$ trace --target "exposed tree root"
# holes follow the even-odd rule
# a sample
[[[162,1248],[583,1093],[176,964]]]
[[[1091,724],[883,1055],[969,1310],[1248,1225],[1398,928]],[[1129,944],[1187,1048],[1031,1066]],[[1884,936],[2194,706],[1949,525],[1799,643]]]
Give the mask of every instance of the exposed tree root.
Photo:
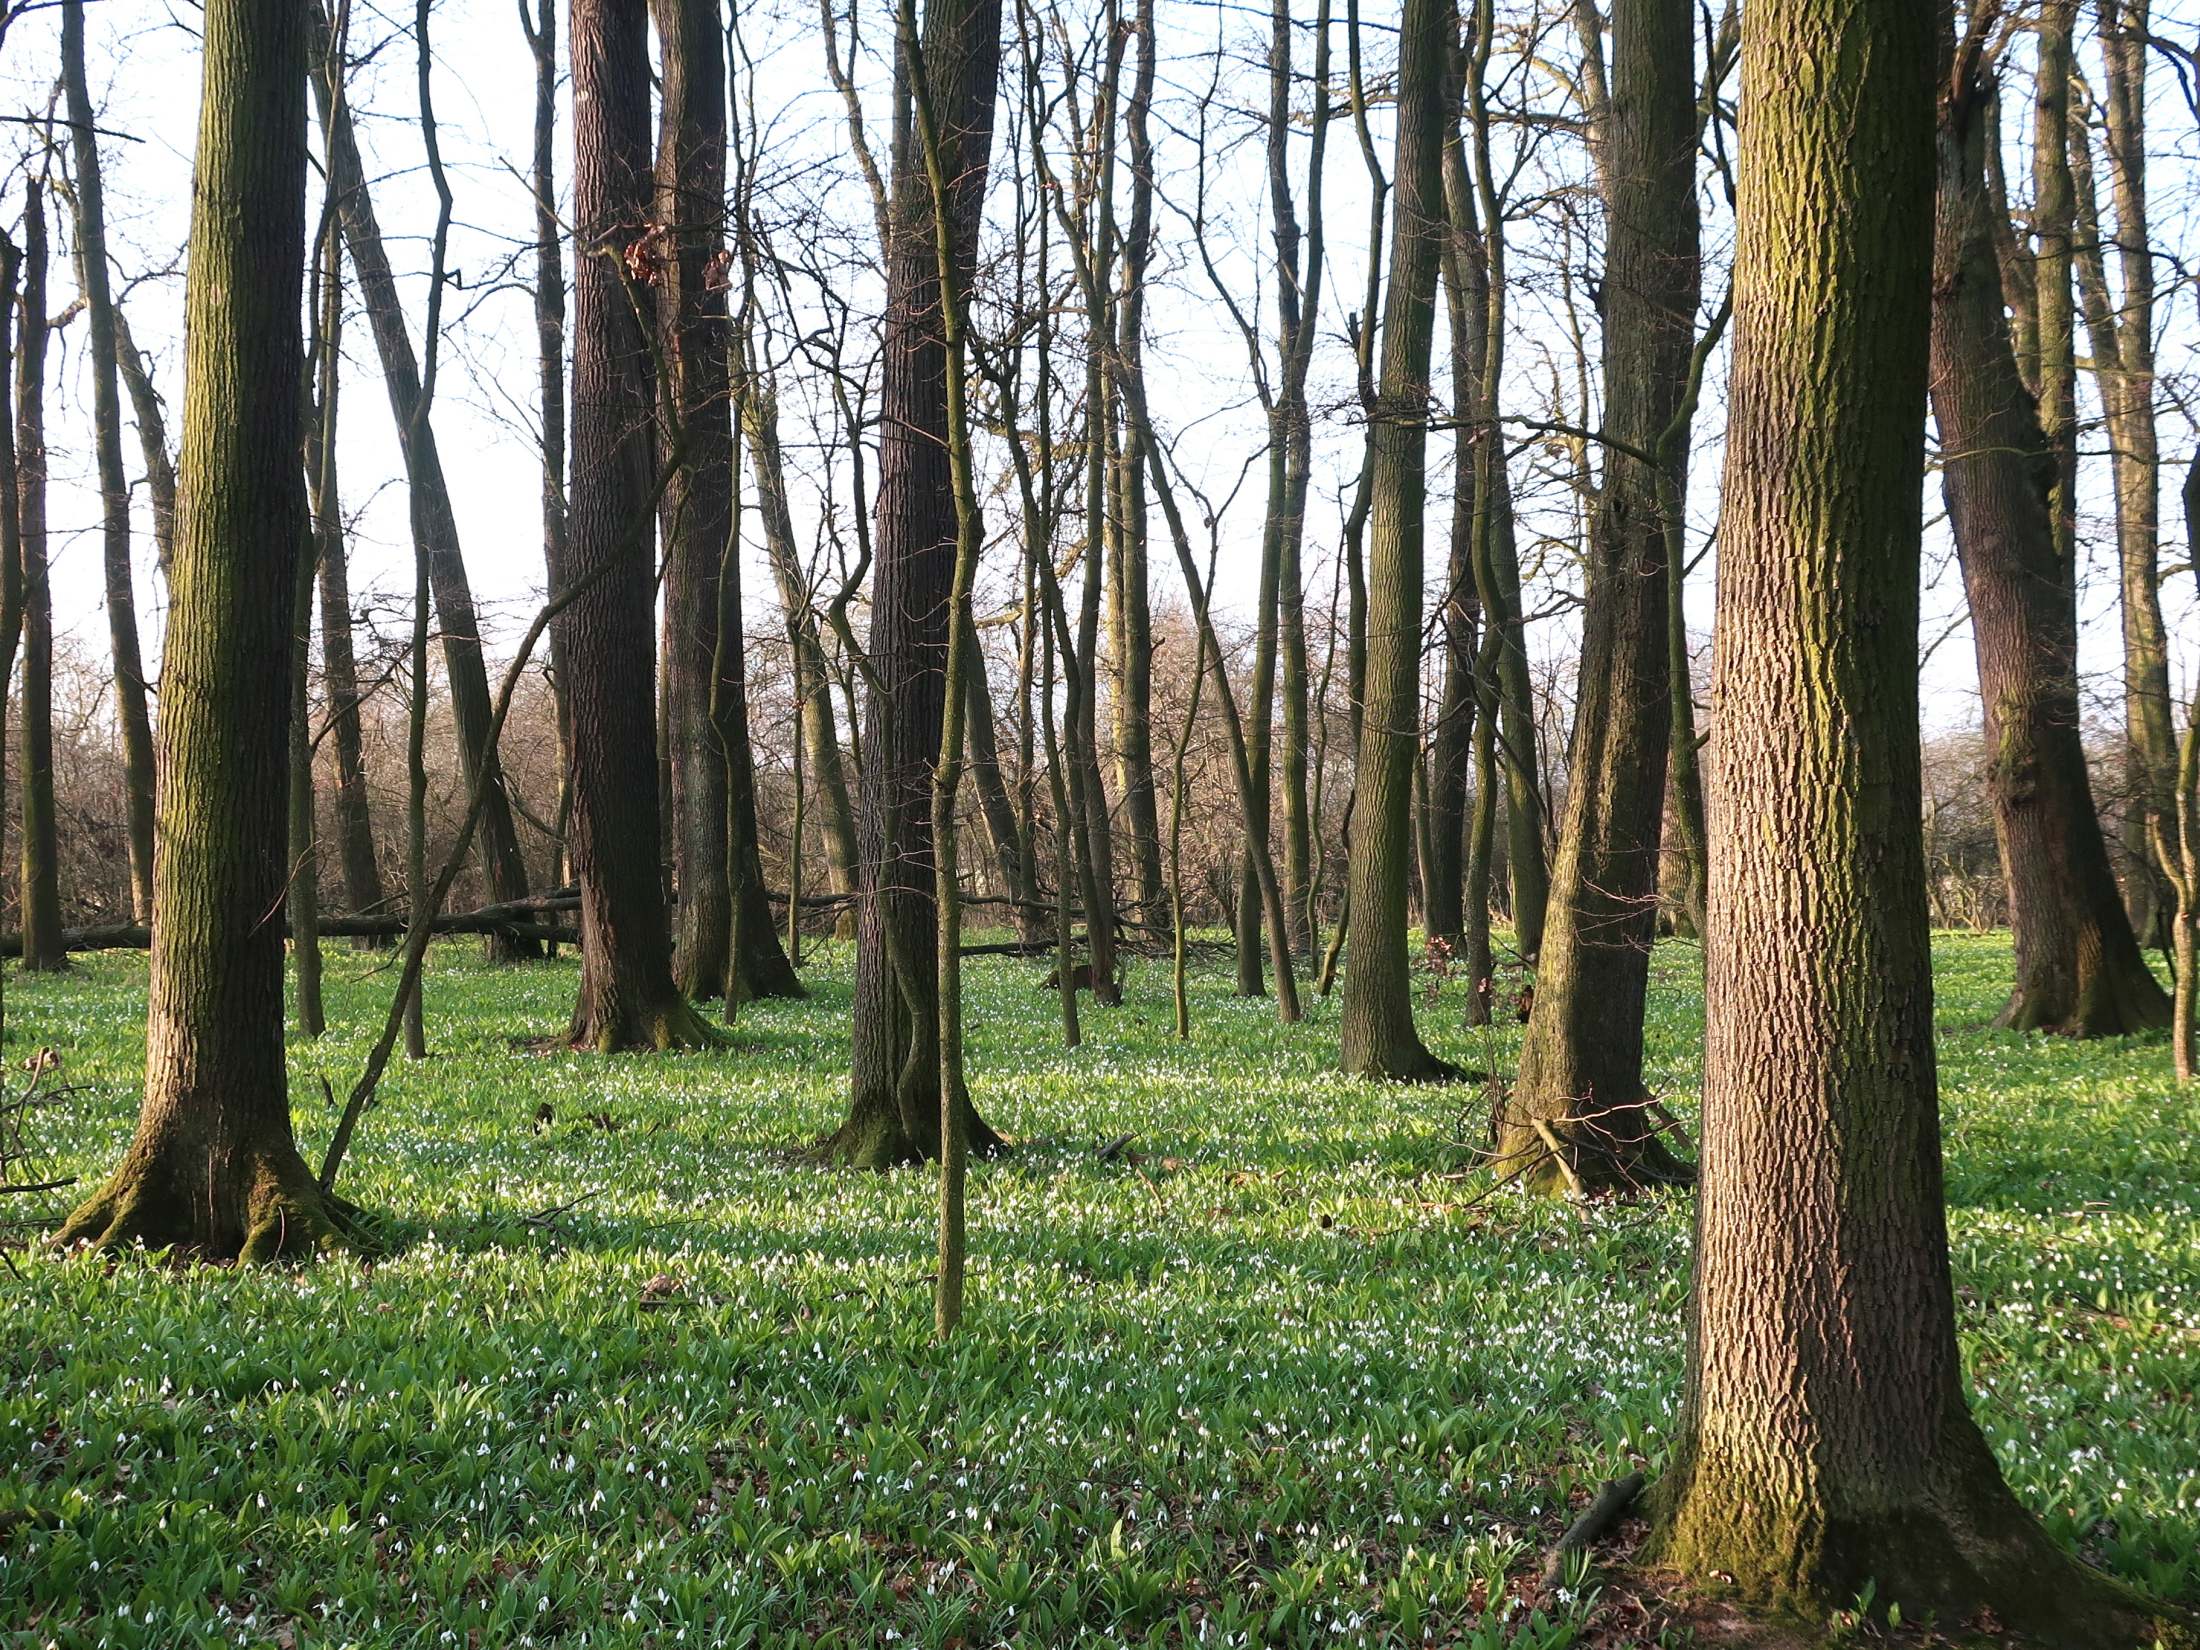
[[[1668,1147],[1663,1136],[1678,1129],[1668,1112],[1645,1092],[1624,1103],[1592,1106],[1586,1101],[1563,1100],[1554,1105],[1514,1095],[1498,1097],[1493,1117],[1494,1165],[1502,1176],[1515,1179],[1530,1190],[1548,1194],[1567,1192],[1582,1198],[1623,1196],[1695,1184],[1696,1168]]]
[[[568,1040],[573,1049],[598,1053],[702,1051],[724,1047],[724,1039],[687,997],[677,994],[662,1002],[628,1012],[594,1013],[585,992],[576,1012]]]
[[[356,1208],[321,1191],[296,1148],[285,1142],[195,1164],[184,1164],[175,1150],[135,1148],[113,1176],[69,1216],[52,1242],[59,1249],[86,1247],[109,1251],[141,1246],[208,1262],[257,1264],[303,1260],[358,1241],[360,1219]]]
[[[2074,992],[2020,981],[1994,1023],[1997,1028],[2085,1039],[2136,1035],[2169,1027],[2172,1019],[2172,1001],[2142,959],[2121,970],[2102,967],[2085,970]]]
[[[2193,1644],[2194,1623],[2084,1565],[2050,1539],[2009,1493],[1986,1444],[1966,1417],[1958,1417],[1911,1493],[1872,1506],[1784,1505],[1774,1487],[1794,1480],[1758,1465],[1698,1457],[1655,1488],[1652,1530],[1645,1561],[1717,1586],[1750,1610],[1819,1624],[1868,1596],[1877,1612],[1896,1604],[1905,1623],[1932,1620],[1944,1633],[2013,1631],[2054,1650],[2134,1650],[2140,1646]]]
[[[905,1121],[901,1105],[875,1103],[853,1106],[850,1116],[838,1129],[816,1141],[811,1153],[820,1161],[841,1166],[878,1171],[938,1161],[937,1122],[929,1129],[912,1129]],[[972,1107],[966,1107],[963,1120],[964,1137],[972,1157],[989,1158],[1004,1155],[1009,1143]],[[937,1120],[936,1103],[927,1117]]]

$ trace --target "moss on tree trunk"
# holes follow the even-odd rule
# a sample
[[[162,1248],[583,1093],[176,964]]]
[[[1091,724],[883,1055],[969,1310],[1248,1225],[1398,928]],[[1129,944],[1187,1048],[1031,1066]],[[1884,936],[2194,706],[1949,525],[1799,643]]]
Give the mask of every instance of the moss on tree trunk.
[[[190,246],[180,519],[162,671],[158,831],[145,1092],[136,1134],[120,1168],[62,1226],[59,1242],[179,1248],[208,1259],[259,1261],[309,1253],[333,1240],[343,1219],[299,1158],[289,1115],[283,1039],[283,949],[280,925],[266,919],[283,901],[294,571],[307,531],[297,453],[303,371],[299,326],[304,248],[306,18],[302,11],[215,0],[204,9],[204,76]]]

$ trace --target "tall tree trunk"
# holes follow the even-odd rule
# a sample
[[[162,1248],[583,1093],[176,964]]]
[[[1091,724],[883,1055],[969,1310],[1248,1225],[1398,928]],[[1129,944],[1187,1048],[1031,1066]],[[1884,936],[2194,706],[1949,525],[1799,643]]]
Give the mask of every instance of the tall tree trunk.
[[[1932,338],[1932,401],[1943,453],[1943,485],[1970,602],[1989,755],[1988,779],[2016,941],[2016,981],[1998,1024],[2084,1036],[2116,1035],[2169,1023],[2169,1002],[2147,967],[2122,906],[2091,792],[2080,723],[2074,569],[2057,555],[2053,509],[2059,465],[2019,376],[2004,313],[1976,98],[1951,96],[1940,137]],[[2043,378],[2055,352],[2043,304]]]
[[[558,69],[556,0],[534,0],[533,16],[523,4],[520,21],[535,65],[532,170],[535,228],[534,310],[538,359],[543,549],[548,589],[562,586],[567,536],[566,494],[567,426],[565,349],[567,294],[563,257],[564,228],[558,215],[555,164]],[[548,649],[559,744],[559,783],[548,882],[561,886],[568,880],[571,785],[571,736],[566,680],[553,630]]]
[[[571,474],[565,588],[588,585],[559,617],[558,645],[566,673],[572,737],[572,855],[582,901],[582,982],[571,1026],[573,1043],[602,1050],[704,1046],[713,1036],[672,980],[668,921],[659,874],[651,519],[657,499],[645,293],[626,282],[626,271],[646,259],[650,188],[650,81],[645,0],[574,0],[568,15],[574,98],[576,256]]]
[[[34,179],[26,194],[16,393],[16,437],[22,577],[21,904],[23,939],[20,968],[26,972],[54,972],[70,966],[61,936],[57,824],[52,747],[53,621],[48,555],[47,514],[48,464],[44,430],[44,403],[48,334],[47,292],[48,250],[43,182]]]
[[[2159,445],[2155,404],[2155,282],[2147,171],[2145,86],[2149,25],[2149,0],[2096,0],[2103,66],[2104,147],[2121,284],[2120,302],[2110,298],[2091,154],[2083,147],[2078,186],[2080,285],[2112,457],[2124,649],[2124,845],[2129,866],[2124,895],[2133,928],[2145,946],[2167,943],[2168,888],[2149,850],[2155,823],[2169,818],[2178,758],[2168,668],[2168,649],[2159,591]],[[2074,122],[2073,141],[2083,143],[2085,127]]]
[[[307,457],[315,546],[324,688],[330,739],[335,753],[336,778],[332,796],[333,822],[348,911],[361,914],[379,913],[385,898],[375,844],[363,745],[362,700],[357,671],[337,463],[337,433],[340,425],[341,329],[342,313],[340,273],[332,252],[324,281],[324,315],[321,326],[320,401],[313,427],[319,444]],[[390,943],[385,937],[369,936],[354,940],[358,949],[381,949]]]
[[[656,296],[662,359],[670,381],[658,386],[670,440],[681,440],[681,462],[666,489],[660,511],[666,559],[667,681],[673,858],[678,893],[674,977],[690,996],[712,995],[729,986],[740,999],[803,995],[771,919],[757,840],[753,769],[747,723],[739,548],[733,528],[734,442],[724,248],[727,115],[720,10],[717,0],[656,0],[663,85],[654,223],[664,238]],[[736,924],[731,907],[736,887],[745,905]]]
[[[21,261],[20,248],[0,229],[0,821],[5,819],[8,746],[7,716],[14,665],[21,636],[24,586],[14,398],[14,378],[16,343],[17,278]],[[5,1040],[4,996],[0,996],[0,1042]]]
[[[2035,363],[2033,382],[2045,445],[2055,464],[2050,510],[2056,560],[2063,567],[2076,566],[2077,413],[2072,290],[2075,204],[2069,154],[2069,106],[2074,68],[2072,41],[2079,0],[2041,0],[2037,29],[2038,57],[2033,128],[2034,227],[2037,249],[2031,273]],[[1990,220],[1990,238],[1997,237],[2004,217],[1995,210]],[[2002,263],[1997,241],[1995,254],[1997,274]],[[1981,140],[1993,134],[1982,125]],[[2006,294],[2006,277],[1996,280]]]
[[[1112,702],[1114,754],[1137,901],[1143,920],[1155,923],[1166,909],[1152,745],[1151,659],[1153,644],[1149,588],[1147,499],[1140,431],[1126,423],[1116,466],[1117,530],[1113,537],[1111,645],[1116,664]],[[1154,0],[1137,0],[1138,62],[1124,116],[1130,174],[1130,220],[1122,252],[1122,283],[1116,306],[1116,371],[1143,380],[1143,339],[1147,280],[1153,245],[1154,162],[1150,123],[1158,50]]]
[[[1442,156],[1458,20],[1452,0],[1407,0],[1401,26],[1391,275],[1383,323],[1381,382],[1370,439],[1372,523],[1368,560],[1366,701],[1355,787],[1350,865],[1351,935],[1343,987],[1340,1060],[1347,1073],[1414,1080],[1443,1075],[1450,1069],[1424,1048],[1414,1024],[1407,941],[1407,886],[1413,773],[1417,764],[1428,396],[1438,258],[1444,231]]]
[[[887,297],[869,661],[871,673],[860,809],[863,891],[858,947],[850,1112],[823,1150],[835,1159],[872,1168],[937,1156],[940,1149],[937,923],[929,802],[934,768],[939,759],[956,530],[954,492],[947,451],[946,368],[929,184],[910,143],[897,142],[887,255]],[[924,19],[922,53],[945,173],[955,180],[949,232],[965,280],[974,264],[991,143],[1001,32],[1000,0],[931,0]],[[966,1104],[965,1141],[974,1152],[989,1149],[999,1138]]]
[[[755,373],[743,373],[739,387],[742,421],[763,523],[766,550],[791,630],[794,674],[809,778],[819,807],[832,892],[854,895],[859,886],[857,832],[832,695],[833,674],[820,634],[812,592],[798,555],[778,433],[776,393]]]
[[[1014,905],[1012,914],[1020,935],[1037,939],[1045,928],[1037,883],[1024,877],[1025,860],[1016,814],[1001,767],[997,729],[983,656],[973,647],[969,670],[963,678],[968,701],[965,714],[966,766],[976,791],[999,886]]]
[[[1695,185],[1696,95],[1690,0],[1641,0],[1612,9],[1611,99],[1594,126],[1605,191],[1606,259],[1602,292],[1604,445],[1601,483],[1593,500],[1579,676],[1566,800],[1528,1029],[1497,1142],[1500,1162],[1541,1187],[1619,1188],[1681,1178],[1685,1172],[1659,1139],[1641,1066],[1650,956],[1655,931],[1670,726],[1668,512],[1684,498],[1685,450],[1666,438],[1689,395],[1700,273]]]
[[[295,564],[307,537],[297,446],[303,373],[299,323],[304,255],[306,16],[302,9],[213,0],[203,10],[203,85],[187,282],[183,490],[162,675],[159,808],[145,1090],[136,1134],[118,1170],[64,1223],[58,1242],[181,1247],[210,1259],[263,1260],[310,1251],[332,1234],[334,1213],[299,1156],[291,1127],[284,1056],[282,929],[267,917],[281,906],[286,868],[284,817]]]
[[[154,757],[132,579],[129,488],[123,464],[115,314],[106,249],[103,184],[93,106],[85,72],[84,0],[65,0],[62,16],[62,57],[75,177],[76,259],[87,315],[97,474],[102,507],[102,550],[118,719],[123,747],[126,829],[133,920],[150,921],[153,873]]]
[[[1932,11],[1906,0],[1863,0],[1834,12],[1806,0],[1758,0],[1743,16],[1745,61],[1735,282],[1737,321],[1719,593],[1720,760],[1715,767],[1703,1159],[1686,1403],[1655,1550],[1690,1577],[1716,1577],[1748,1602],[1824,1617],[1868,1588],[1908,1619],[1969,1622],[1982,1606],[2059,1646],[2133,1642],[2133,1627],[2017,1507],[1965,1405],[1945,1228],[1922,835],[1916,661],[1934,95]]]
[[[1510,488],[1500,424],[1507,293],[1504,227],[1490,145],[1491,118],[1485,89],[1495,14],[1484,4],[1465,85],[1472,167],[1472,181],[1455,174],[1446,191],[1446,207],[1455,235],[1464,236],[1468,250],[1461,258],[1473,292],[1486,312],[1481,379],[1473,405],[1479,448],[1475,492],[1475,579],[1486,623],[1496,634],[1498,721],[1495,744],[1505,778],[1508,870],[1516,944],[1522,960],[1533,964],[1540,950],[1548,886],[1543,833],[1544,812],[1533,689],[1529,674]]]
[[[483,763],[491,705],[479,623],[459,541],[456,520],[432,424],[415,416],[422,394],[421,373],[367,184],[347,100],[333,95],[331,78],[342,66],[329,61],[331,47],[325,2],[315,13],[315,95],[329,141],[345,241],[359,285],[399,434],[410,488],[419,494],[419,517],[461,756],[469,771]],[[487,751],[491,786],[480,830],[483,874],[493,900],[521,899],[531,890],[500,761]],[[488,941],[492,952],[509,958],[537,954],[536,942],[506,938]]]

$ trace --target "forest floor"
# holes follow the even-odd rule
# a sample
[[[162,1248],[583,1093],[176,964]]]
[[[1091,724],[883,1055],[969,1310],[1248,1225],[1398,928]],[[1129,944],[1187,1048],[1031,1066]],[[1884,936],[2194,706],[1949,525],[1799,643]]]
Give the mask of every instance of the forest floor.
[[[838,1120],[849,1053],[849,949],[821,946],[808,1002],[754,1006],[723,1053],[615,1058],[532,1052],[570,1013],[571,962],[495,971],[454,943],[429,977],[432,1059],[394,1068],[355,1145],[343,1190],[384,1222],[386,1254],[241,1272],[12,1253],[0,1297],[0,1643],[55,1646],[681,1644],[927,1647],[1144,1643],[1523,1646],[1729,1643],[1713,1621],[1625,1571],[1540,1587],[1541,1556],[1602,1478],[1663,1465],[1681,1379],[1690,1200],[1587,1208],[1490,1191],[1472,1156],[1484,1126],[1473,1090],[1367,1086],[1334,1075],[1335,1002],[1288,1031],[1211,966],[1196,975],[1191,1045],[1172,1041],[1166,963],[1135,962],[1123,1008],[1086,1011],[1087,1044],[1065,1053],[1038,967],[984,958],[969,968],[970,1068],[978,1106],[1021,1145],[972,1173],[970,1319],[948,1346],[931,1336],[932,1175],[824,1170],[799,1149]],[[2065,1544],[2165,1599],[2200,1601],[2200,1138],[2161,1041],[2090,1046],[1984,1030],[2010,965],[2006,938],[1941,937],[1937,951],[1952,1245],[1974,1406],[2018,1492]],[[59,1051],[39,1129],[50,1172],[97,1177],[126,1143],[142,1074],[143,957],[110,955],[6,985],[11,1085],[35,1049]],[[387,958],[329,948],[331,1035],[291,1049],[293,1096],[310,1161],[330,1132],[319,1079],[345,1093],[383,1010]],[[1697,953],[1671,944],[1656,956],[1652,1083],[1692,1121],[1701,1025]],[[1456,979],[1432,982],[1422,1021],[1435,1049],[1467,1066],[1508,1066],[1519,1031],[1467,1032]],[[60,1213],[68,1191],[7,1200],[9,1220]]]

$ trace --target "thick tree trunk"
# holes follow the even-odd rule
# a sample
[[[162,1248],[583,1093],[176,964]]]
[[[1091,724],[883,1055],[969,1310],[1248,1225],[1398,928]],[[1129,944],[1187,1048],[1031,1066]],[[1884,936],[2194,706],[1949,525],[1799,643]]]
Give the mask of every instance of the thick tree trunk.
[[[1641,0],[1612,11],[1612,97],[1594,127],[1605,183],[1606,260],[1602,290],[1605,452],[1591,519],[1580,669],[1564,819],[1555,859],[1530,1021],[1497,1141],[1500,1166],[1544,1188],[1624,1189],[1682,1178],[1686,1172],[1659,1138],[1641,1068],[1650,953],[1655,931],[1670,722],[1668,511],[1684,497],[1685,447],[1669,453],[1666,437],[1688,398],[1700,280],[1695,182],[1696,97],[1690,0]]]
[[[1869,1589],[1909,1620],[1969,1623],[1982,1607],[2055,1645],[2131,1644],[2133,1627],[2017,1507],[1965,1405],[1945,1228],[1920,806],[1916,643],[1935,80],[1932,11],[1909,0],[1864,0],[1833,10],[1809,0],[1759,0],[1746,12],[1735,289],[1737,321],[1719,591],[1720,758],[1715,768],[1703,1156],[1687,1396],[1653,1550],[1662,1561],[1757,1604],[1821,1617]]]
[[[681,460],[659,507],[666,560],[666,686],[674,879],[679,890],[673,974],[685,993],[699,998],[730,990],[737,999],[803,995],[763,897],[746,708],[746,659],[734,498],[736,468],[724,255],[726,114],[720,8],[716,0],[656,0],[663,86],[653,221],[661,236],[656,292],[661,358],[670,381],[658,386],[669,441],[681,441]],[[736,888],[744,905],[736,924],[732,907]]]
[[[124,759],[125,821],[133,918],[149,920],[153,879],[154,753],[132,578],[129,487],[123,466],[117,335],[106,244],[103,181],[93,109],[85,70],[84,0],[65,0],[62,18],[62,57],[75,177],[76,261],[86,306],[97,476],[101,498],[103,565],[114,674],[115,702]]]
[[[659,873],[651,518],[657,492],[645,292],[626,283],[627,271],[645,260],[650,193],[649,67],[645,0],[573,0],[568,22],[574,85],[575,221],[579,239],[575,275],[572,453],[565,588],[588,585],[559,617],[558,643],[567,678],[572,740],[572,856],[582,899],[582,981],[570,1031],[575,1045],[603,1050],[693,1047],[713,1037],[672,979],[668,922]]]
[[[869,659],[873,681],[866,705],[866,757],[861,776],[860,836],[863,894],[859,931],[850,1115],[821,1148],[827,1157],[876,1169],[937,1156],[940,1148],[937,929],[930,805],[933,770],[939,759],[956,526],[947,444],[946,368],[930,193],[919,156],[897,144],[887,265],[887,295]],[[946,174],[956,180],[950,229],[966,280],[973,263],[990,153],[1002,23],[999,0],[932,0],[925,13],[922,53]],[[999,1137],[967,1106],[964,1138],[972,1151],[987,1151]]]
[[[284,811],[295,564],[308,533],[297,457],[303,372],[299,322],[304,251],[306,14],[300,10],[214,0],[203,11],[203,84],[187,294],[182,513],[163,656],[158,837],[145,1092],[136,1134],[117,1173],[66,1221],[58,1241],[181,1247],[209,1259],[264,1260],[310,1252],[330,1237],[335,1217],[296,1150],[289,1113],[283,1039],[283,955],[280,928],[266,919],[281,906],[286,869]]]
[[[1988,778],[2016,940],[2016,982],[1999,1024],[2082,1036],[2117,1035],[2169,1023],[2169,1001],[2147,967],[2121,902],[2091,792],[2080,726],[2074,572],[2056,553],[2053,506],[2059,466],[2022,384],[2006,325],[1974,99],[1951,98],[1940,138],[1932,339],[1932,400],[1943,452],[1943,484],[1972,612],[1989,760]],[[2042,367],[2054,353],[2043,326]]]
[[[48,248],[43,184],[34,180],[26,195],[16,393],[16,433],[22,596],[21,826],[20,897],[24,943],[21,965],[24,972],[53,972],[69,966],[59,938],[62,924],[58,868],[58,837],[52,749],[53,617],[48,555],[47,512],[48,460],[43,427],[48,334],[47,294]]]
[[[332,93],[326,11],[316,10],[314,88],[323,123],[334,123],[328,135],[343,229],[401,441],[409,485],[419,494],[417,515],[441,637],[447,685],[463,761],[470,771],[483,764],[491,704],[479,624],[458,537],[456,519],[432,424],[415,416],[422,392],[420,370],[364,173],[348,102]],[[488,751],[489,794],[480,829],[482,866],[491,899],[522,898],[530,883],[497,753]],[[536,954],[533,946],[518,941],[507,957]]]
[[[1425,1048],[1415,1028],[1407,942],[1407,887],[1413,774],[1417,765],[1428,392],[1438,257],[1445,232],[1442,159],[1458,19],[1452,0],[1408,0],[1401,25],[1391,275],[1384,316],[1381,381],[1370,438],[1372,522],[1368,561],[1366,698],[1354,798],[1350,869],[1351,930],[1341,1015],[1341,1064],[1349,1074],[1424,1080],[1450,1071]]]

